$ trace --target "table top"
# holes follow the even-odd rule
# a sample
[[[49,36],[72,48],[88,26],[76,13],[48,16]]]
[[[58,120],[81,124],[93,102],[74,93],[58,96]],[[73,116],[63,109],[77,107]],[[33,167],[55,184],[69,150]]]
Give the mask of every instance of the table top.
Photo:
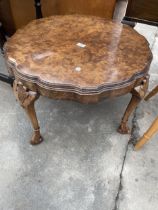
[[[30,81],[48,89],[61,90],[73,92],[81,94],[95,93],[99,93],[108,90],[126,86],[135,80],[145,75],[149,68],[152,59],[152,55],[148,43],[144,37],[128,26],[112,21],[101,18],[90,16],[69,15],[67,16],[54,16],[32,21],[26,26],[19,30],[10,38],[5,46],[5,54],[8,65],[11,67],[15,76],[22,78],[23,80]]]

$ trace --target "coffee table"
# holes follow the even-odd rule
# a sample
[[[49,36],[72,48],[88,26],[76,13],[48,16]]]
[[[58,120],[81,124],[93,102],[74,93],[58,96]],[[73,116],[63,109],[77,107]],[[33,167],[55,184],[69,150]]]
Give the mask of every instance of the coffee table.
[[[32,21],[26,26],[16,32],[8,41],[5,46],[5,54],[6,62],[8,66],[10,74],[15,76],[15,80],[13,89],[16,97],[22,106],[26,111],[32,123],[34,131],[33,136],[31,140],[31,144],[38,144],[43,140],[41,134],[34,106],[34,102],[38,99],[40,95],[49,97],[55,99],[73,100],[83,103],[96,103],[105,98],[120,96],[129,93],[133,95],[123,117],[120,125],[117,131],[123,134],[129,133],[127,122],[130,115],[144,96],[147,90],[149,78],[148,73],[152,58],[152,54],[150,50],[149,45],[145,38],[128,26],[112,21],[101,18],[89,16],[71,15],[66,16],[54,16]]]

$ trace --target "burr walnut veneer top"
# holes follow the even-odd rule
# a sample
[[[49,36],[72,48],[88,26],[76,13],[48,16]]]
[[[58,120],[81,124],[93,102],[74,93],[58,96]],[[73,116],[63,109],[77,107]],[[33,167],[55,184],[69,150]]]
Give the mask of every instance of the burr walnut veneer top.
[[[147,72],[152,59],[152,55],[148,43],[145,38],[129,27],[113,21],[106,20],[102,18],[87,16],[72,15],[68,16],[54,16],[33,21],[23,28],[18,30],[8,41],[5,47],[5,53],[8,65],[12,68],[13,74],[17,77],[22,78],[23,80],[32,82],[39,86],[44,87],[48,89],[61,90],[83,94],[99,93],[108,90],[112,88],[116,89],[124,86],[127,86],[132,82],[145,75]]]

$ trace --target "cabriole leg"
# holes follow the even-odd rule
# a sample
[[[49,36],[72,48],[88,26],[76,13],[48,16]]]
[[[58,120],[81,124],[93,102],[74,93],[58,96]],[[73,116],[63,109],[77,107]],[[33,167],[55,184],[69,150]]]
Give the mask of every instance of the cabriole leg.
[[[149,82],[149,76],[147,76],[142,82],[142,83],[139,87],[135,88],[131,91],[132,97],[130,101],[129,105],[128,105],[123,117],[120,125],[118,129],[118,132],[122,134],[126,134],[130,133],[130,129],[129,129],[127,124],[128,122],[128,120],[130,116],[140,102],[144,97],[147,91]]]
[[[29,90],[20,82],[14,81],[14,83],[13,87],[14,93],[17,99],[20,103],[20,105],[24,108],[30,119],[34,130],[33,136],[30,143],[33,145],[35,145],[40,143],[44,140],[43,139],[40,133],[40,129],[37,118],[34,106],[35,101],[39,98],[39,94],[35,92]]]

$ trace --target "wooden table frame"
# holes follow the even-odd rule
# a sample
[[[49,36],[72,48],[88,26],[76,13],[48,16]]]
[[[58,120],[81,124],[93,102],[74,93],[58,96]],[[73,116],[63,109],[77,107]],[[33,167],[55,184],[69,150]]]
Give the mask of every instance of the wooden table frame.
[[[123,116],[122,120],[118,129],[119,133],[124,134],[131,133],[127,125],[129,117],[136,107],[144,97],[148,89],[149,77],[148,73],[152,58],[152,54],[146,39],[130,27],[111,21],[101,18],[91,16],[73,15],[63,16],[54,16],[31,22],[21,30],[20,30],[9,40],[5,46],[5,56],[9,71],[15,78],[13,87],[15,95],[17,99],[28,115],[32,124],[34,131],[31,141],[33,145],[38,144],[43,140],[40,131],[40,129],[35,110],[34,104],[40,95],[54,99],[69,100],[77,101],[81,103],[96,103],[105,98],[109,98],[124,95],[131,92],[132,97]],[[78,46],[78,40],[82,40],[86,44],[84,49]],[[37,39],[38,34],[43,35]],[[32,36],[29,35],[32,29]],[[75,25],[78,20],[78,26]],[[66,36],[63,36],[63,30]],[[22,38],[21,42],[17,41]],[[47,33],[44,32],[47,28]]]
[[[82,103],[88,103],[89,99],[88,100],[88,96],[78,96],[78,97],[74,94],[69,93],[62,91],[64,92],[58,92],[58,93],[54,91],[38,87],[38,91],[32,91],[35,89],[37,90],[37,86],[28,82],[22,80],[17,77],[14,83],[13,87],[14,93],[21,106],[23,107],[27,114],[30,119],[32,126],[34,130],[32,138],[30,142],[33,146],[34,145],[41,143],[43,140],[42,136],[40,132],[40,127],[38,122],[34,104],[37,99],[42,95],[50,97],[56,99],[67,99],[76,100]],[[130,85],[123,89],[125,93],[129,91],[132,95],[131,99],[126,109],[120,125],[118,129],[118,132],[122,134],[129,134],[130,130],[128,126],[128,121],[130,116],[140,102],[145,96],[148,88],[149,80],[149,76],[147,73],[147,75],[137,80],[134,84]],[[104,97],[109,95],[110,94],[118,96],[119,95],[123,93],[121,88],[118,90],[114,90],[109,92],[107,91],[104,92]],[[98,102],[103,96],[101,95],[97,98]]]

